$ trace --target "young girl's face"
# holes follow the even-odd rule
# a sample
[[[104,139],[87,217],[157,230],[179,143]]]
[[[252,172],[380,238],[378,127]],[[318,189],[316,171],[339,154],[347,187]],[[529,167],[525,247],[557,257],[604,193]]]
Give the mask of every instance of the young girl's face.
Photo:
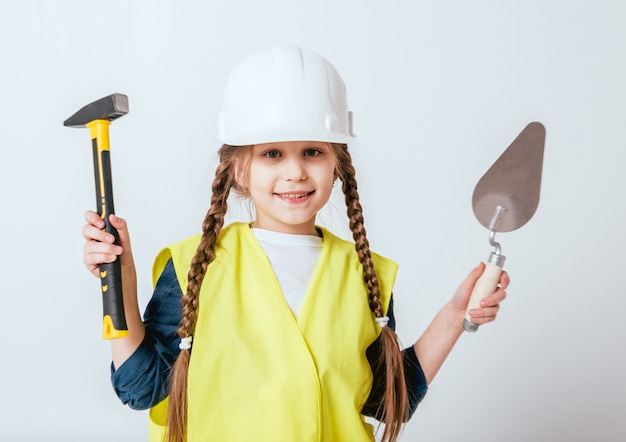
[[[254,227],[285,233],[317,235],[315,228],[315,218],[317,213],[326,203],[330,197],[335,176],[336,160],[334,152],[328,143],[297,141],[262,144],[253,146],[247,183],[247,188],[256,208],[256,219],[253,224]]]

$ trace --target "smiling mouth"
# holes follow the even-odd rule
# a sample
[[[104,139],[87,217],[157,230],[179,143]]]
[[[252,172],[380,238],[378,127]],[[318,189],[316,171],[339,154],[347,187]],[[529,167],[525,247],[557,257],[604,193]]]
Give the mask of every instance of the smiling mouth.
[[[286,199],[297,199],[306,197],[312,194],[314,192],[312,191],[308,192],[296,193],[277,193],[276,195]]]

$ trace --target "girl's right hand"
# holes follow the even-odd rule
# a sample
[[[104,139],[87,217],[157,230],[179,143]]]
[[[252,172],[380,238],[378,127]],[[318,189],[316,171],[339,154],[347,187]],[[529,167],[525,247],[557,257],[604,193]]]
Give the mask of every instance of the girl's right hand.
[[[130,239],[126,222],[124,219],[112,214],[108,216],[112,226],[117,229],[120,241],[120,245],[114,245],[115,239],[113,235],[104,231],[105,223],[97,213],[93,211],[86,211],[85,216],[86,223],[82,229],[82,234],[86,241],[84,247],[83,262],[91,273],[100,279],[99,268],[99,264],[114,262],[119,255],[121,265],[127,264],[132,264],[132,256],[130,244]]]
[[[129,333],[127,337],[110,340],[114,367],[119,368],[136,350],[143,340],[145,332],[138,306],[136,274],[132,253],[128,228],[125,220],[112,214],[108,216],[110,223],[117,230],[119,238],[119,245],[114,245],[115,239],[113,235],[104,231],[105,224],[98,214],[92,211],[86,211],[85,216],[86,223],[82,229],[82,234],[85,240],[83,260],[89,271],[100,279],[99,264],[113,262],[119,257],[121,266],[123,291],[124,309]]]

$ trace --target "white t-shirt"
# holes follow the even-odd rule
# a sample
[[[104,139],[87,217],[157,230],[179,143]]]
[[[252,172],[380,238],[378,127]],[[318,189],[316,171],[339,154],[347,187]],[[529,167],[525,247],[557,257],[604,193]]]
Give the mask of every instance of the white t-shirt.
[[[309,235],[287,234],[252,227],[252,232],[262,247],[269,259],[287,302],[293,313],[297,317],[309,286],[318,260],[322,250],[323,238]]]

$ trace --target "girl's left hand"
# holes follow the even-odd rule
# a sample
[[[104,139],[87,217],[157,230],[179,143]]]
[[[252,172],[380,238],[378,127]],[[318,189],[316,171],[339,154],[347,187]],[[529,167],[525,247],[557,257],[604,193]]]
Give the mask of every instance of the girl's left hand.
[[[469,312],[473,323],[481,325],[490,322],[494,321],[499,310],[499,305],[506,297],[506,288],[508,287],[510,280],[507,272],[503,271],[500,277],[498,286],[494,292],[483,299],[480,308],[473,309]],[[461,284],[455,293],[451,301],[453,308],[459,312],[460,320],[460,325],[462,323],[469,300],[473,289],[476,282],[482,274],[486,264],[482,263],[475,267]]]

